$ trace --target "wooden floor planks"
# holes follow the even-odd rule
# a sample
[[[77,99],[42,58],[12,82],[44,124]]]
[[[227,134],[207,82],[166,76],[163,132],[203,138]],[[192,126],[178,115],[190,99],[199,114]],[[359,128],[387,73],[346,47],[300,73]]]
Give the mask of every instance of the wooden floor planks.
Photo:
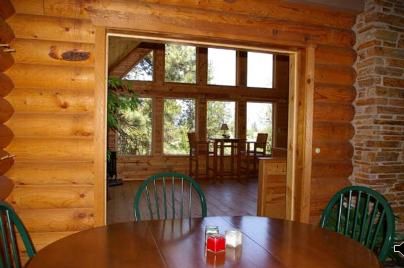
[[[257,180],[250,180],[245,183],[241,183],[233,180],[226,180],[222,183],[211,184],[209,183],[202,183],[201,186],[205,194],[207,200],[208,216],[224,216],[256,215],[257,197]],[[107,220],[108,224],[120,222],[133,221],[133,202],[136,191],[141,182],[139,181],[127,181],[122,186],[118,186],[109,188],[109,193],[110,199],[107,204]]]

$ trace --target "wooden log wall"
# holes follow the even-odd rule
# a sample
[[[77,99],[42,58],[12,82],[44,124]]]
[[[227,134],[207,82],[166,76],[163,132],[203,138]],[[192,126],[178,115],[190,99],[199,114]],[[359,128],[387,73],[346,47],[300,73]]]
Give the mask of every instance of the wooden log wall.
[[[14,88],[13,82],[5,72],[13,66],[14,60],[13,54],[10,50],[7,53],[7,49],[13,49],[11,46],[9,47],[0,47],[0,200],[5,200],[14,188],[14,182],[4,175],[11,167],[14,162],[12,155],[7,150],[3,150],[11,143],[13,136],[13,132],[5,125],[12,115],[14,111],[13,108],[5,98]],[[9,45],[11,44],[15,37],[13,31],[9,25],[8,20],[15,12],[13,5],[8,1],[2,1],[0,8],[0,44]]]
[[[186,40],[190,39],[203,42],[215,41],[232,44],[279,47],[301,52],[299,60],[299,95],[303,96],[298,112],[299,133],[310,133],[309,137],[298,135],[299,150],[304,149],[308,137],[313,143],[311,150],[313,154],[298,153],[298,169],[304,170],[308,164],[311,168],[303,173],[312,180],[305,186],[304,194],[309,196],[309,202],[297,201],[296,207],[303,207],[310,214],[300,218],[305,221],[316,221],[327,201],[338,189],[349,183],[348,178],[352,172],[352,155],[349,142],[354,132],[351,122],[354,111],[352,104],[355,94],[354,85],[355,73],[352,66],[356,56],[352,48],[354,41],[354,35],[351,29],[355,21],[355,14],[345,11],[332,10],[326,8],[274,1],[224,1],[160,0],[122,1],[118,2],[105,0],[98,2],[88,3],[87,8],[94,23],[100,26],[120,28],[162,37],[173,37]],[[313,111],[313,116],[305,126],[306,119],[300,112],[308,110]],[[314,88],[314,101],[311,96],[306,96],[307,88]],[[305,64],[306,58],[304,52],[311,46],[311,56]],[[316,148],[320,148],[320,153],[316,154]]]
[[[354,41],[351,29],[356,17],[349,13],[276,1],[214,1],[172,0],[112,1],[108,0],[90,1],[50,0],[11,0],[17,13],[5,21],[3,15],[0,21],[0,34],[14,32],[16,38],[12,45],[17,51],[13,56],[16,63],[0,76],[1,93],[13,88],[4,85],[15,85],[13,90],[4,99],[11,104],[15,113],[6,124],[16,136],[4,151],[16,155],[15,164],[6,174],[17,185],[10,199],[25,222],[38,249],[73,232],[94,226],[96,221],[103,222],[101,213],[94,214],[94,182],[104,178],[95,178],[94,172],[95,150],[93,141],[95,124],[91,119],[94,114],[94,50],[103,44],[95,44],[95,27],[111,27],[164,36],[205,41],[216,41],[244,45],[281,47],[293,50],[303,49],[310,44],[316,46],[315,51],[313,146],[321,149],[320,155],[313,155],[310,207],[310,215],[313,222],[317,218],[326,202],[342,185],[347,184],[352,168],[349,141],[353,134],[351,120],[354,112],[351,104],[355,94],[353,86],[354,72],[351,66],[355,56],[352,49]],[[346,148],[336,155],[333,148]]]
[[[14,88],[5,98],[11,105],[15,112],[6,125],[14,134],[14,138],[5,149],[15,156],[15,164],[6,174],[15,184],[15,188],[7,200],[13,205],[27,227],[37,249],[74,232],[93,227],[97,216],[94,212],[94,120],[94,72],[95,28],[87,16],[75,4],[63,3],[56,1],[22,1],[14,0],[13,4],[17,13],[7,21],[16,36],[11,46],[17,50],[14,54],[15,64],[4,73],[12,80]]]

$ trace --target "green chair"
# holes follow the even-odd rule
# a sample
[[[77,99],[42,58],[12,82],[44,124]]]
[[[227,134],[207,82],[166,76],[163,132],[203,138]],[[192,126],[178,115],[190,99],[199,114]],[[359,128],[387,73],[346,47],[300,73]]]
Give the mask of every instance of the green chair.
[[[17,241],[16,236],[16,230],[20,236],[25,247],[27,253],[30,258],[36,255],[36,252],[28,233],[22,222],[13,209],[10,205],[5,202],[0,201],[0,268],[9,268],[13,267],[17,268],[22,267],[18,249]]]
[[[145,180],[140,186],[135,196],[134,203],[134,216],[136,221],[139,221],[143,219],[170,219],[201,216],[206,218],[207,214],[206,198],[200,187],[195,180],[188,176],[183,174],[170,172],[168,173],[159,173],[152,176]],[[200,203],[200,214],[195,213],[196,210],[195,203]],[[148,218],[143,215],[147,214]]]
[[[395,228],[395,218],[392,210],[386,199],[379,193],[369,188],[358,186],[351,186],[343,189],[334,195],[324,210],[321,218],[320,225],[323,228],[338,232],[359,242],[366,247],[374,251],[377,255],[380,261],[384,261],[391,250],[394,238]]]

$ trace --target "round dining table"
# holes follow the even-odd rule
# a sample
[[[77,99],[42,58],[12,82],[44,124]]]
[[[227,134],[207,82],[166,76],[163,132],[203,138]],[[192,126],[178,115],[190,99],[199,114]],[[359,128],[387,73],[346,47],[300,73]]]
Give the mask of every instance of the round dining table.
[[[221,216],[192,219],[160,220],[120,223],[99,227],[76,233],[55,242],[42,249],[29,262],[27,267],[32,268],[59,267],[98,267],[177,267],[181,268],[196,267],[295,267],[320,268],[343,267],[364,267],[369,268],[382,266],[373,252],[362,246],[357,242],[337,233],[322,229],[317,226],[289,221],[263,217],[247,216],[233,217]],[[242,232],[242,244],[234,249],[229,247],[224,251],[216,254],[205,250],[205,227],[209,225],[218,226],[220,233],[236,228]]]

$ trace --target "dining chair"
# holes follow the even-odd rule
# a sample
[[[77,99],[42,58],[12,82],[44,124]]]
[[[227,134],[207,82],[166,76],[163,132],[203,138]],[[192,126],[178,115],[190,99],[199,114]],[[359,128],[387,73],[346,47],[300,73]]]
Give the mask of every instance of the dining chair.
[[[36,255],[36,251],[34,247],[27,231],[25,227],[20,219],[12,207],[7,203],[3,201],[0,201],[0,235],[1,239],[0,244],[0,267],[9,268],[13,267],[17,268],[22,267],[18,248],[16,230],[21,238],[21,239],[26,251],[29,258],[30,258]]]
[[[149,177],[140,185],[135,195],[134,204],[134,217],[137,222],[143,219],[169,219],[192,217],[207,217],[207,208],[205,195],[197,182],[189,176],[180,173],[168,172],[166,173],[159,173]],[[198,205],[199,202],[200,209],[197,209]],[[148,218],[144,216],[141,215],[148,215]]]
[[[369,188],[361,186],[351,186],[343,189],[338,192],[332,197],[322,214],[320,222],[320,227],[338,232],[355,240],[376,253],[380,261],[384,261],[388,255],[391,249],[393,243],[395,230],[395,218],[392,210],[386,199],[379,193]]]
[[[256,141],[246,141],[244,162],[241,163],[241,168],[245,170],[249,173],[255,175],[258,173],[258,158],[261,157],[266,156],[266,149],[268,137],[268,133],[258,133],[256,139]],[[241,155],[243,155],[243,151],[241,149]],[[239,145],[240,148],[244,148],[243,146]]]
[[[209,165],[209,156],[213,156],[213,152],[209,151],[209,142],[205,141],[198,141],[195,131],[187,133],[189,145],[189,176],[193,176],[197,181],[200,176],[204,176],[209,179],[209,171],[214,170]],[[200,167],[201,163],[205,165],[205,174],[200,174]],[[204,163],[202,161],[203,159]]]

